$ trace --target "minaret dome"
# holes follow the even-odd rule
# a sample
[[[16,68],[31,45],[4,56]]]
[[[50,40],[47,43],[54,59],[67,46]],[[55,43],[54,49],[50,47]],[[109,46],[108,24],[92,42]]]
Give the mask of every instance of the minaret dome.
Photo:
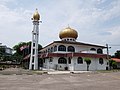
[[[37,8],[34,14],[33,13],[33,18],[31,19],[36,20],[38,20],[36,21],[40,20],[40,13],[39,15]]]

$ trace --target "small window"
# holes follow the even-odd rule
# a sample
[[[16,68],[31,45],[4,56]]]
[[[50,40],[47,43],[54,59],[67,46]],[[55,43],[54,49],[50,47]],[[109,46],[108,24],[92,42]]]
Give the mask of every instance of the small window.
[[[60,45],[58,48],[58,51],[66,51],[66,47],[64,45]]]
[[[33,43],[33,47],[35,47],[35,43]]]
[[[109,62],[107,62],[107,65],[109,65]]]
[[[63,57],[62,57],[58,59],[58,64],[67,64],[67,60]]]
[[[68,46],[68,52],[75,52],[75,48],[72,46]]]
[[[53,52],[53,48],[52,46],[50,52]]]
[[[48,49],[48,52],[50,52],[50,49]]]
[[[99,54],[103,54],[103,53],[102,49],[97,49],[97,53]]]
[[[54,46],[54,51],[57,51],[57,46]]]
[[[65,41],[66,41],[66,39],[62,40]]]
[[[96,49],[94,48],[89,49],[92,51],[96,51]]]
[[[52,62],[53,60],[54,59],[50,58],[49,62]]]
[[[35,53],[35,49],[33,49],[33,56]]]
[[[68,61],[68,63],[71,64],[71,58],[69,56]]]
[[[32,63],[34,63],[34,57],[32,57]]]
[[[79,64],[83,64],[83,60],[82,57],[78,57],[77,62]]]
[[[49,51],[46,50],[45,52],[47,53]]]
[[[99,58],[99,64],[103,65],[102,64],[104,63],[103,58]]]

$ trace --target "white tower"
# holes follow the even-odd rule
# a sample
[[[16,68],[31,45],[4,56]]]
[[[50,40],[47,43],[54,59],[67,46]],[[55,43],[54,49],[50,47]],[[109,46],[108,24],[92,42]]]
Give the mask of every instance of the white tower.
[[[32,37],[31,50],[31,54],[30,59],[29,68],[30,70],[34,69],[32,70],[37,70],[38,68],[38,45],[39,31],[39,24],[40,16],[37,10],[37,8],[34,14],[33,15],[33,19],[32,17],[33,22],[33,26]]]

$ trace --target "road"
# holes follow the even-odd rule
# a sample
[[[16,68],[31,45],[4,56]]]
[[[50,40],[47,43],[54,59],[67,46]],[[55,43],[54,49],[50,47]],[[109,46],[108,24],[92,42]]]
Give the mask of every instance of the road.
[[[24,74],[22,75],[0,75],[0,90],[120,90],[120,72],[111,72],[107,73],[89,73],[77,74],[73,74],[51,75],[44,74],[42,75],[35,75],[37,74],[29,75]]]

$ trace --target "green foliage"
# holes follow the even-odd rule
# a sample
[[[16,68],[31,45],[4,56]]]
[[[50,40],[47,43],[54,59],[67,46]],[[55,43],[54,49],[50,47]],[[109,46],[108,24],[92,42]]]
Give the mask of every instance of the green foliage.
[[[22,61],[23,57],[24,56],[17,54],[19,53],[14,53],[12,56],[12,60],[17,63],[20,63]]]
[[[84,59],[87,65],[90,65],[91,63],[91,59],[90,58],[86,58]]]
[[[112,65],[113,67],[117,65],[117,62],[113,62]]]
[[[120,50],[118,51],[116,51],[115,56],[115,57],[120,59]]]
[[[1,54],[5,53],[5,48],[0,47],[0,52]]]
[[[113,58],[119,58],[120,60],[120,50],[117,50],[112,57]]]
[[[87,66],[87,71],[89,71],[89,66],[91,63],[91,59],[89,58],[85,58],[84,61],[86,62]]]
[[[14,46],[13,48],[16,52],[17,53],[20,55],[24,54],[23,53],[20,49],[21,47],[26,45],[27,47],[28,45],[29,52],[30,54],[31,48],[31,41],[27,42],[21,42]],[[38,50],[42,49],[42,47],[39,43],[38,46]]]
[[[27,42],[21,42],[15,45],[13,48],[15,51],[15,52],[12,57],[14,57],[12,58],[18,62],[22,62],[21,61],[26,55],[30,54],[31,50],[31,41]],[[27,46],[27,48],[22,50],[19,49],[23,46]],[[38,50],[42,49],[42,47],[39,43],[38,46]]]
[[[113,60],[110,60],[109,62],[110,68],[113,67],[113,69],[117,68],[117,62]]]
[[[25,42],[21,42],[19,43],[13,47],[13,50],[15,50],[17,54],[18,53],[20,55],[22,55],[22,53],[20,49],[22,46],[26,45],[26,43]]]

